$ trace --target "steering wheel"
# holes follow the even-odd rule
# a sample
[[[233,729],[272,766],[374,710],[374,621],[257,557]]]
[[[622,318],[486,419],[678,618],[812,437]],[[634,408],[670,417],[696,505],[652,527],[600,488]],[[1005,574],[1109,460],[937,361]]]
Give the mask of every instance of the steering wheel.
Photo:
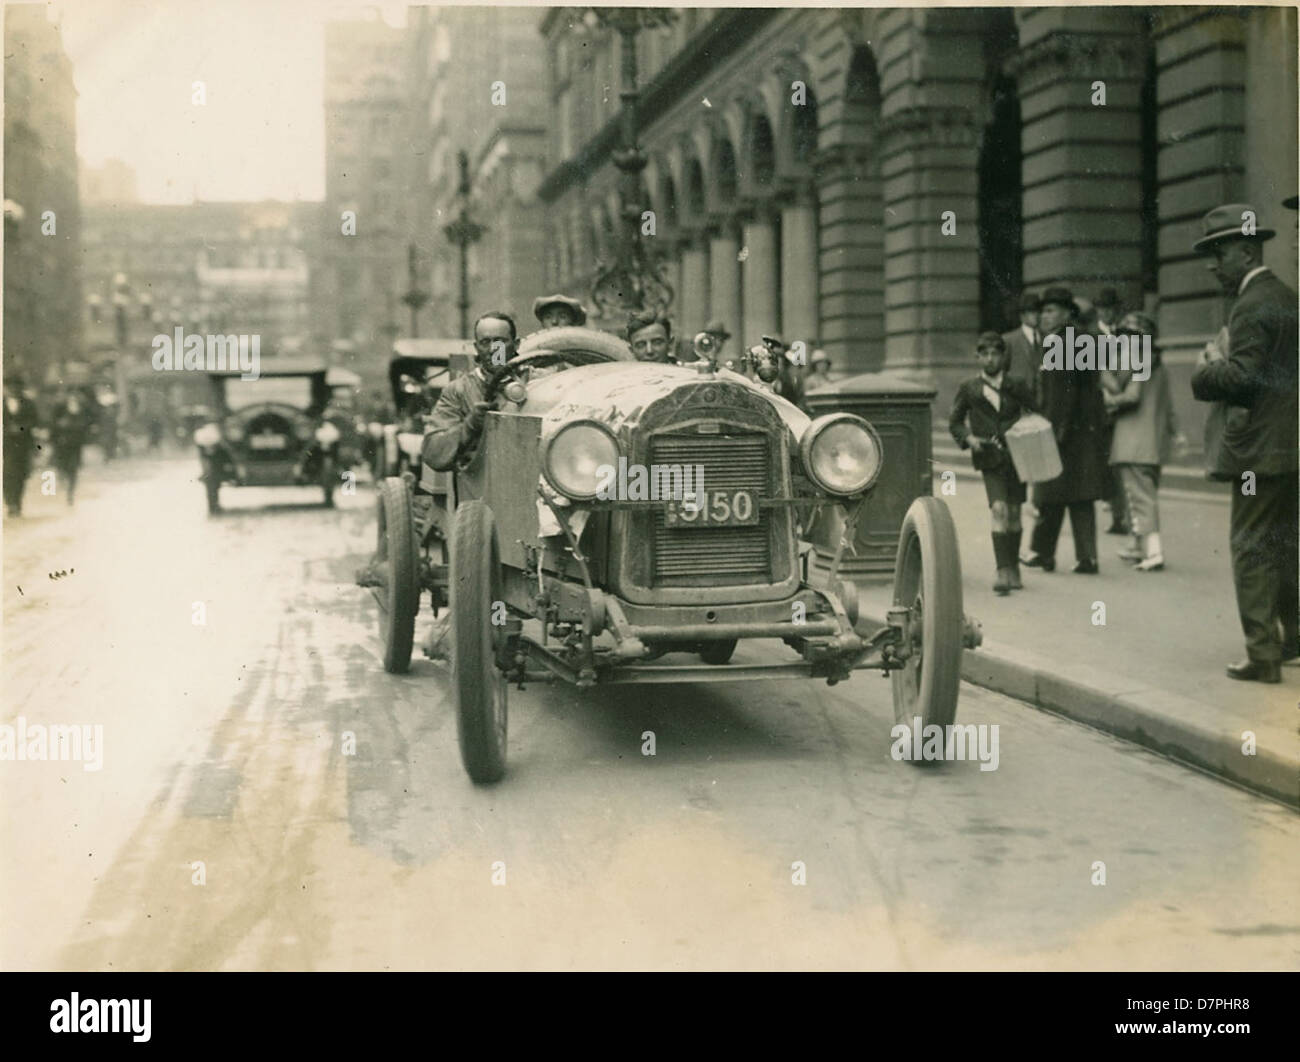
[[[575,366],[604,363],[617,360],[603,353],[579,350],[561,351],[546,351],[514,358],[494,371],[487,380],[484,391],[484,401],[492,404],[507,383],[518,378],[525,368],[545,368],[561,363]]]

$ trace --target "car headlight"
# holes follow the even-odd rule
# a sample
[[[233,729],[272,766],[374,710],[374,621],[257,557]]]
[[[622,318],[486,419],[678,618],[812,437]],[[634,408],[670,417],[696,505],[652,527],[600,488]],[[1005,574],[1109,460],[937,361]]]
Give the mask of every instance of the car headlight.
[[[331,422],[326,421],[316,428],[315,433],[315,437],[318,442],[325,446],[329,446],[338,442],[341,436],[339,429]]]
[[[203,425],[194,432],[193,440],[199,447],[212,447],[221,441],[221,433],[217,424],[211,422]]]
[[[608,429],[594,421],[576,421],[565,425],[553,434],[546,444],[542,467],[546,479],[557,492],[575,500],[587,500],[595,497],[602,482],[600,470],[603,466],[616,468],[619,456],[618,444]]]
[[[841,496],[852,496],[862,493],[875,482],[882,464],[882,448],[878,435],[867,421],[850,413],[833,413],[814,419],[800,441],[800,455],[804,470],[816,486],[828,493]]]

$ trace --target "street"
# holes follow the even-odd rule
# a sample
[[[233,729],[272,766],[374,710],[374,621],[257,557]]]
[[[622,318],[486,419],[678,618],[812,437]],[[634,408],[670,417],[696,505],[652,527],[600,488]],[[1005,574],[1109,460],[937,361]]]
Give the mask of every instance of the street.
[[[1,967],[26,970],[665,969],[1295,969],[1300,962],[1300,816],[1119,740],[965,684],[957,721],[1000,727],[997,770],[967,760],[923,769],[890,758],[890,684],[871,672],[838,686],[798,681],[586,690],[538,686],[510,693],[509,770],[502,784],[476,789],[461,768],[445,665],[417,657],[403,677],[382,671],[373,598],[352,581],[374,546],[374,491],[365,484],[327,511],[312,488],[224,488],[225,515],[208,518],[193,454],[104,465],[91,453],[75,509],[30,484],[23,518],[5,520],[5,723],[103,725],[102,770],[71,761],[0,762],[4,815]],[[760,659],[769,643],[752,643],[736,659]],[[645,731],[655,734],[655,756],[642,755]]]

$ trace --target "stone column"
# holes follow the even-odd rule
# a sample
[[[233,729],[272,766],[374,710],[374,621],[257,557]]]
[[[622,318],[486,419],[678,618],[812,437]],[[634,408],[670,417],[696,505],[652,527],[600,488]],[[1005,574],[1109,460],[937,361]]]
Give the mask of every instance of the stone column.
[[[737,348],[742,322],[741,274],[738,259],[739,245],[731,219],[725,219],[713,231],[710,238],[709,269],[710,273],[709,308],[706,320],[720,319],[733,335],[726,348],[727,354],[733,354]]]
[[[882,369],[884,356],[883,210],[877,153],[854,147],[840,147],[819,153],[816,168],[819,206],[820,243],[819,312],[821,341],[837,372],[857,373]]]
[[[678,309],[675,329],[678,335],[689,339],[702,329],[707,320],[709,305],[709,273],[708,252],[703,245],[703,237],[694,235],[683,246],[681,254],[681,284],[676,301]]]
[[[814,205],[811,188],[802,188],[796,191],[794,198],[781,207],[781,314],[783,337],[789,345],[800,339],[805,345],[805,357],[810,354],[820,335],[818,315],[818,238]]]
[[[1125,305],[1141,305],[1142,227],[1141,204],[1141,89],[1145,65],[1145,36],[1142,15],[1130,9],[1062,8],[1017,10],[1020,50],[1015,60],[1022,114],[1024,286],[1032,289],[1058,283],[1093,301],[1100,286],[1116,286]],[[1193,149],[1199,169],[1206,162],[1198,147]]]
[[[761,334],[770,334],[780,329],[780,296],[775,219],[767,203],[754,205],[742,225],[742,257],[743,323],[736,336],[740,348],[758,343]]]

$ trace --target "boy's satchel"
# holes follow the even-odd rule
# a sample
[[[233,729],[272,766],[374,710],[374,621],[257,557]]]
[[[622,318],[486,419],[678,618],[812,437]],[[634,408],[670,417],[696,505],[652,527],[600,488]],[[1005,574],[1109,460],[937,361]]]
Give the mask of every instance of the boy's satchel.
[[[1216,401],[1209,404],[1204,431],[1204,449],[1207,479],[1225,481],[1235,480],[1235,467],[1224,445],[1224,436],[1228,414],[1231,404],[1223,401]],[[1229,349],[1229,335],[1225,325],[1211,342],[1226,356]]]
[[[1039,414],[1029,413],[1020,417],[1005,433],[1006,443],[1019,478],[1026,483],[1040,483],[1054,479],[1062,473],[1063,468],[1051,423]]]

